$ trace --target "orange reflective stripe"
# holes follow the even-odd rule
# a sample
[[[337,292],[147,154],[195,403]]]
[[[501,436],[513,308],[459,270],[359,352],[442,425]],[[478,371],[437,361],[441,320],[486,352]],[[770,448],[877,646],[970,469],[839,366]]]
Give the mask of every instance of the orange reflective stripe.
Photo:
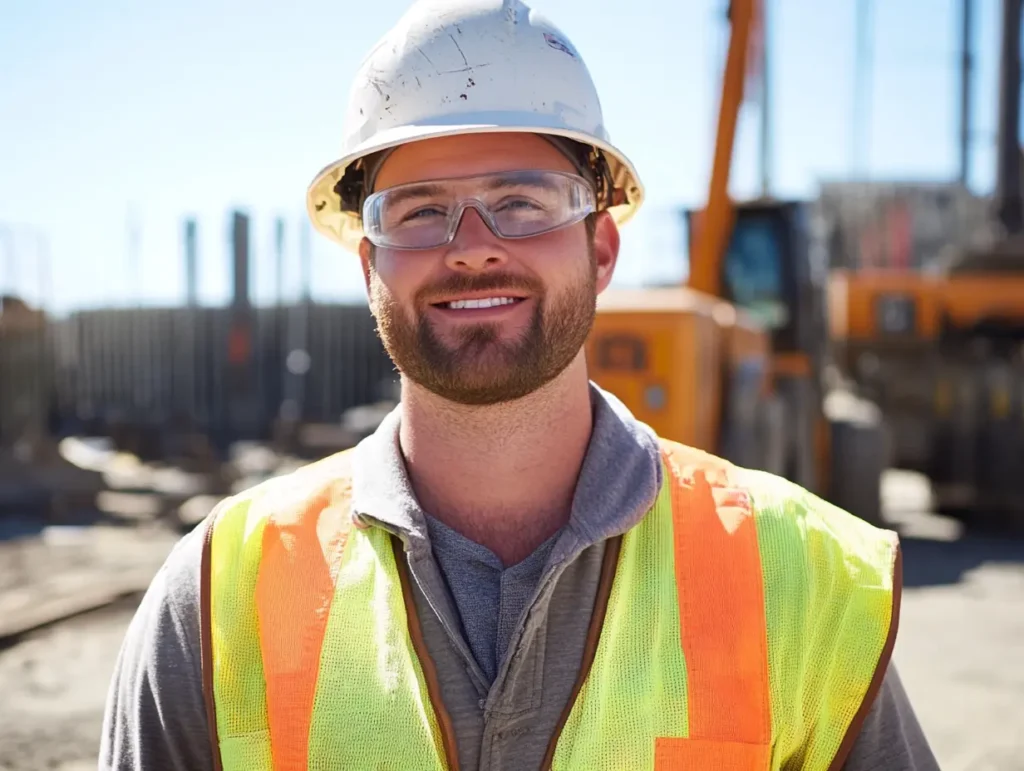
[[[268,720],[275,771],[306,770],[308,762],[308,742],[322,648],[336,578],[349,525],[349,487],[329,484],[320,494],[306,499],[301,505],[272,514],[266,523],[263,536],[263,553],[255,596],[266,687]]]
[[[752,771],[756,769],[768,769],[770,762],[771,748],[769,744],[752,744],[730,741],[714,741],[695,739],[670,739],[660,738],[656,740],[654,771],[670,771],[674,769],[693,769],[701,771]]]
[[[771,719],[769,695],[767,631],[760,552],[749,497],[744,491],[728,487],[727,467],[712,466],[710,457],[680,448],[665,447],[665,459],[676,480],[671,480],[676,581],[679,600],[681,632],[687,671],[689,735],[691,739],[766,745],[770,742]]]

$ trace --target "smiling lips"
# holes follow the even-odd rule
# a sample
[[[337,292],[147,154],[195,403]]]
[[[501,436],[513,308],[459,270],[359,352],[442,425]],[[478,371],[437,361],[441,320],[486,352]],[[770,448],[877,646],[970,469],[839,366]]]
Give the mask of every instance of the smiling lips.
[[[496,297],[492,297],[456,300],[440,303],[439,306],[443,308],[456,310],[469,309],[478,309],[491,308],[515,304],[525,299],[521,297],[501,296]]]

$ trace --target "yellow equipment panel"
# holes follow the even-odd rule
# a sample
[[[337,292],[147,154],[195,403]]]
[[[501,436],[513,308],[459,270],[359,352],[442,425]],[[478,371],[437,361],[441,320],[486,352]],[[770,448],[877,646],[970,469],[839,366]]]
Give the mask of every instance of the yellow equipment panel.
[[[729,304],[685,287],[635,290],[609,290],[599,297],[597,318],[586,348],[590,376],[595,382],[621,399],[636,417],[667,438],[712,451],[720,435],[720,417],[723,376],[737,359],[765,355],[765,336],[743,322]]]

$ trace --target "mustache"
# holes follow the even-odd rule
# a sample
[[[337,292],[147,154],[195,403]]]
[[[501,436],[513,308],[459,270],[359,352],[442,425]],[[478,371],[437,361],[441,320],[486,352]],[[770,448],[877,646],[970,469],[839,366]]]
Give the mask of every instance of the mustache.
[[[499,292],[506,290],[533,295],[543,295],[544,287],[538,280],[525,276],[508,273],[489,273],[480,275],[452,274],[439,281],[422,288],[416,293],[416,299],[423,304],[428,304],[435,300],[455,294],[489,291]]]

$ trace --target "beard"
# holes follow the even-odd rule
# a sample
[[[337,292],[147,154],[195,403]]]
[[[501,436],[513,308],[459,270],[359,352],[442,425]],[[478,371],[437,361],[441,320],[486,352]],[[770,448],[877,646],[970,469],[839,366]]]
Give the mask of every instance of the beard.
[[[493,322],[461,325],[450,334],[451,342],[443,341],[432,323],[421,311],[410,317],[375,273],[371,272],[371,301],[377,321],[377,330],[385,348],[398,370],[413,382],[448,401],[469,405],[491,405],[520,399],[547,384],[563,372],[580,352],[592,327],[596,311],[596,264],[592,256],[578,280],[549,301],[543,286],[533,279],[507,274],[488,274],[480,276],[452,275],[448,279],[420,290],[414,299],[413,309],[430,307],[425,298],[479,291],[523,291],[535,302],[532,315],[525,328],[513,339],[503,339],[502,324]]]

